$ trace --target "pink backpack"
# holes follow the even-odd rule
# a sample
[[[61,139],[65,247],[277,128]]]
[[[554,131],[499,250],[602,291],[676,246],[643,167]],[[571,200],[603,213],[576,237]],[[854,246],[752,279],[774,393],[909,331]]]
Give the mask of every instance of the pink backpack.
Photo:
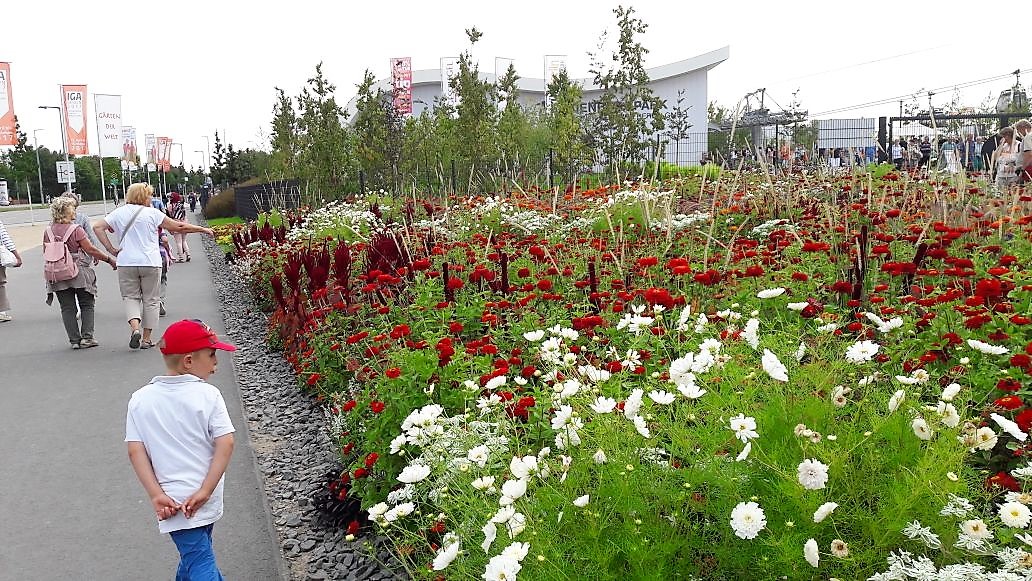
[[[48,226],[45,232],[43,255],[45,263],[43,272],[45,280],[52,283],[70,280],[76,278],[80,272],[76,257],[68,250],[67,241],[79,226],[74,224],[61,239],[56,239],[51,226]]]

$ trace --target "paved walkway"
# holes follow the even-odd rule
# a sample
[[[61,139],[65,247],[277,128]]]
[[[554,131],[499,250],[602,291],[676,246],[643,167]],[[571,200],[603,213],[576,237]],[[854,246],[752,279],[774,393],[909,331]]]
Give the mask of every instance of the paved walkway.
[[[169,538],[158,533],[152,509],[128,462],[124,440],[126,404],[131,393],[164,369],[159,350],[130,351],[115,272],[105,265],[97,266],[99,291],[95,333],[101,347],[76,351],[69,349],[56,300],[50,308],[44,302],[41,248],[19,247],[27,266],[8,270],[8,289],[14,321],[0,324],[0,581],[101,580],[172,580],[179,555]],[[226,476],[225,515],[214,529],[219,565],[228,580],[279,580],[284,569],[259,482],[230,354],[220,354],[220,367],[211,382],[221,388],[237,431],[235,452]],[[193,261],[175,265],[169,275],[168,317],[160,319],[155,340],[168,324],[182,318],[200,318],[222,333],[224,324],[210,282],[208,264],[198,235],[189,235]]]

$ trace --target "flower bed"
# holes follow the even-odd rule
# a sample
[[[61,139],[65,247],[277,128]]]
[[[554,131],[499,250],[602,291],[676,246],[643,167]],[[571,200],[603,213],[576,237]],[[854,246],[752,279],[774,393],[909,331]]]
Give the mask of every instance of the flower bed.
[[[322,397],[347,471],[330,487],[340,499],[359,498],[369,517],[348,523],[351,535],[373,526],[389,535],[415,578],[555,579],[790,578],[935,578],[1024,578],[1032,571],[1028,478],[1024,460],[1032,411],[1024,402],[1032,373],[1030,249],[1031,198],[1017,193],[1000,198],[962,181],[922,183],[897,175],[827,178],[795,177],[773,182],[727,172],[716,185],[689,178],[668,183],[669,191],[635,187],[426,202],[377,196],[237,233],[238,269],[273,311],[270,341],[284,348],[304,387]]]

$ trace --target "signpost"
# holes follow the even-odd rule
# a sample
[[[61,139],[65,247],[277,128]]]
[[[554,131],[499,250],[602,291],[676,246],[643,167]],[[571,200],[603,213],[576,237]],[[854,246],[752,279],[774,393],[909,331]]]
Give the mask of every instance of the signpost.
[[[71,184],[76,182],[76,178],[74,162],[68,161],[56,161],[57,181],[59,183]]]

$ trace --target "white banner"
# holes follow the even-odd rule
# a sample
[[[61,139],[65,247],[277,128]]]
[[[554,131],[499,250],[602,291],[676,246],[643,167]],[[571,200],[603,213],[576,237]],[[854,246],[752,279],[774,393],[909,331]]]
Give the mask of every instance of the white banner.
[[[121,114],[121,96],[115,95],[95,94],[95,107],[98,131],[99,151],[100,157],[111,157],[120,158],[124,155]]]
[[[153,164],[157,162],[157,145],[156,136],[153,134],[145,134],[146,162],[149,164]]]
[[[456,57],[441,57],[440,63],[442,90],[441,88],[442,96],[445,102],[457,107],[459,98],[457,93],[450,88],[450,80],[459,74],[459,59]]]

